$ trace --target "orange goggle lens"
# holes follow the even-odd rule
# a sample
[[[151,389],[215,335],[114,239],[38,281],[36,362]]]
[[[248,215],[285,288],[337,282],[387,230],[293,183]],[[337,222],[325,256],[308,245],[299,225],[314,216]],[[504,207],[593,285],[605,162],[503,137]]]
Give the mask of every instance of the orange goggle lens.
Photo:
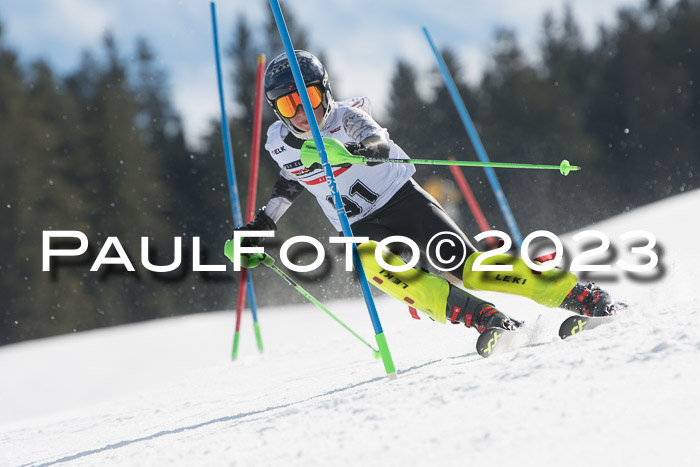
[[[281,115],[286,118],[291,118],[296,115],[298,106],[302,105],[298,92],[294,92],[279,98],[275,102],[275,106]],[[316,109],[321,104],[322,96],[320,89],[315,86],[307,86],[307,91],[311,102],[312,108]]]

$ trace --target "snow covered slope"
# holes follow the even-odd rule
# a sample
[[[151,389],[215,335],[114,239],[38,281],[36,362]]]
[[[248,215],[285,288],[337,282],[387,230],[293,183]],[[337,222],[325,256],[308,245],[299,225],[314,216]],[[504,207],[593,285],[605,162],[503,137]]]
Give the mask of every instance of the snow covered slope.
[[[260,320],[267,351],[261,356],[255,348],[250,317],[245,315],[239,361],[229,361],[234,315],[230,312],[201,314],[0,347],[0,465],[401,465],[514,465],[619,466],[700,465],[700,449],[696,434],[700,431],[700,315],[695,294],[700,191],[694,191],[592,226],[608,234],[621,255],[629,247],[616,237],[629,230],[647,230],[655,234],[661,247],[659,274],[644,281],[632,279],[618,270],[603,285],[632,306],[612,324],[563,342],[554,337],[564,311],[544,309],[519,298],[489,295],[501,309],[540,328],[537,344],[506,355],[482,360],[474,351],[476,331],[410,318],[404,306],[387,299],[377,300],[382,321],[399,373],[398,380],[387,381],[381,363],[326,315],[309,305],[261,311]],[[371,326],[362,301],[328,302],[330,308],[372,342]]]

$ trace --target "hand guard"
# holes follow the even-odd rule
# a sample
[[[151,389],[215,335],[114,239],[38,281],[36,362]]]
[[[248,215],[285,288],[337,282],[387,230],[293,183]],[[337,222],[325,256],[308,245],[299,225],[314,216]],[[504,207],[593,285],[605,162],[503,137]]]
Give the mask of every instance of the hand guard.
[[[323,138],[325,148],[329,163],[333,166],[349,167],[354,164],[364,164],[372,166],[382,162],[365,162],[364,157],[380,158],[385,159],[389,157],[390,151],[390,147],[388,142],[380,136],[375,135],[364,139],[361,143],[353,142],[345,143],[345,146],[337,140],[332,138]],[[307,140],[302,145],[300,157],[302,164],[307,168],[313,170],[321,168],[320,160],[314,140]]]
[[[251,254],[240,254],[240,266],[244,268],[251,269],[256,267],[261,263],[270,266],[274,263],[274,259],[271,257],[263,253],[255,253]],[[234,250],[234,242],[232,238],[226,241],[224,249],[224,255],[233,263],[235,263]]]
[[[349,153],[342,143],[335,139],[331,138],[323,138],[324,144],[329,162],[333,167],[341,166],[342,167],[348,167],[353,164],[364,164],[362,157],[355,155]],[[303,165],[307,168],[313,170],[322,168],[316,146],[314,140],[306,140],[302,146],[300,158]]]

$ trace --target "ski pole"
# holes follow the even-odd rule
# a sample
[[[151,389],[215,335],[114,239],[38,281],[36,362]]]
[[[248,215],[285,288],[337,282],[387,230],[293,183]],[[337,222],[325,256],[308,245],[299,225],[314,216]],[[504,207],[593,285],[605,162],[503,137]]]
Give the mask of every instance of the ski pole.
[[[552,165],[517,163],[486,162],[466,161],[423,159],[402,159],[360,156],[350,153],[340,141],[332,138],[322,138],[327,151],[328,157],[332,165],[351,164],[367,164],[368,162],[410,164],[479,167],[532,169],[549,169],[558,170],[565,176],[572,171],[579,171],[582,167],[570,165],[569,160],[564,160],[558,165]],[[313,164],[318,164],[320,161],[315,142],[307,139],[301,147],[301,163],[309,169]]]
[[[553,170],[559,170],[564,176],[568,175],[571,171],[576,171],[581,170],[581,166],[571,166],[568,160],[564,160],[558,165],[546,165],[536,164],[514,163],[486,162],[446,160],[414,159],[392,159],[373,157],[365,157],[362,156],[362,165],[368,162],[391,163],[405,163],[427,165],[456,166],[477,167],[507,168],[530,169]]]
[[[360,341],[371,349],[375,358],[379,359],[381,356],[380,352],[367,342],[336,316],[318,300],[296,282],[283,271],[275,265],[275,259],[270,255],[263,253],[256,253],[248,258],[256,258],[255,266],[261,263],[271,269],[283,278],[287,283],[293,287],[302,295],[328,315]],[[224,254],[232,262],[234,262],[235,249],[233,240],[230,239],[225,242]],[[247,268],[241,268],[241,272],[249,270]]]
[[[317,299],[313,296],[273,263],[269,264],[263,261],[264,264],[279,275],[290,285],[296,289],[299,293],[305,297],[312,303],[327,314],[345,329],[372,350],[374,359],[379,359],[380,355],[379,351],[366,341],[335,315]]]

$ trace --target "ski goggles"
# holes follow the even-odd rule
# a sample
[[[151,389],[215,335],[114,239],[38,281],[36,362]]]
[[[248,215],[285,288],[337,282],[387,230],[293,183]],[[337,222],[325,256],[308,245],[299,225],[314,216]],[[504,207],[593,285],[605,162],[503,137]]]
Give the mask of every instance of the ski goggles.
[[[282,116],[286,118],[291,118],[296,115],[298,106],[302,105],[298,91],[294,92],[278,98],[275,102],[275,107]],[[316,86],[306,86],[307,91],[313,109],[318,108],[322,101],[322,94],[320,89]]]

